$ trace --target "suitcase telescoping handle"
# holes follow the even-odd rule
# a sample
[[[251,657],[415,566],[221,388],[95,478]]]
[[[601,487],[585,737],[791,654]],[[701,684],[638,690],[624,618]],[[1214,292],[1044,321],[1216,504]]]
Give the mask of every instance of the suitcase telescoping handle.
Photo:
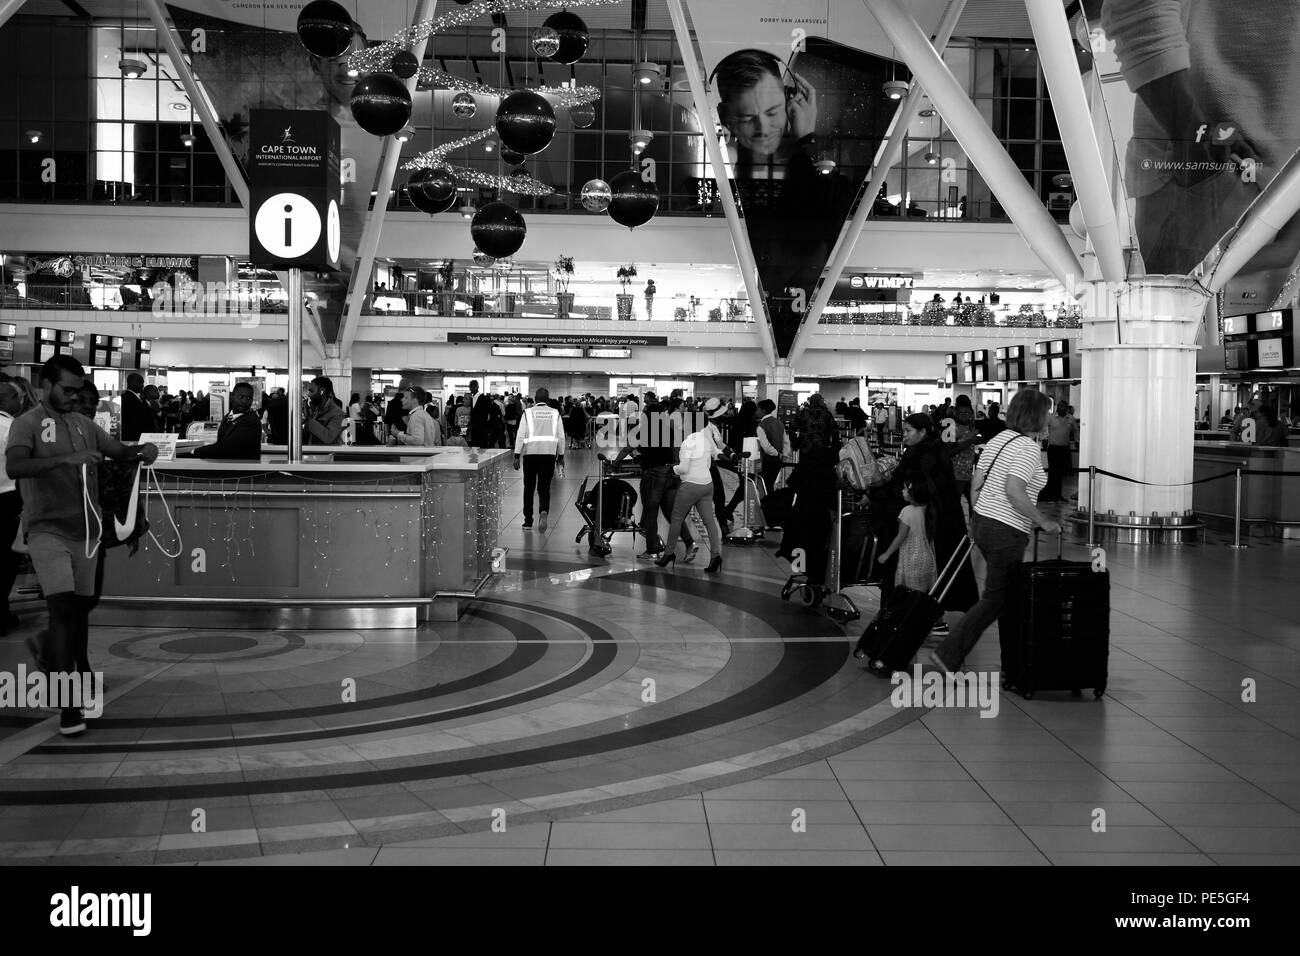
[[[973,550],[974,545],[969,536],[964,536],[962,540],[952,554],[929,592],[930,597],[936,597],[936,593],[942,584],[942,590],[937,596],[937,600],[942,603],[960,571],[962,566]]]
[[[1037,563],[1039,559],[1038,547],[1041,530],[1036,525],[1033,530],[1033,562]],[[1061,560],[1063,556],[1063,533],[1057,532],[1058,547],[1057,560]]]

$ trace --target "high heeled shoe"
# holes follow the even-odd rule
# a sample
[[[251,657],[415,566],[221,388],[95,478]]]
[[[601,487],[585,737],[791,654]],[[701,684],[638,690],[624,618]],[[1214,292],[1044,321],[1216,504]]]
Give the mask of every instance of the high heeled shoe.
[[[675,562],[676,558],[675,552],[664,551],[666,552],[653,563],[658,567],[663,568],[667,567]]]
[[[709,563],[706,567],[705,572],[711,574],[719,572],[722,566],[722,557],[719,555],[714,555]]]

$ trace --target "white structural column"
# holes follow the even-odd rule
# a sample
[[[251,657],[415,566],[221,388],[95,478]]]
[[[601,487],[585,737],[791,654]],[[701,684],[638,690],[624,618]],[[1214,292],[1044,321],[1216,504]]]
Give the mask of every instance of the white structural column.
[[[0,0],[0,26],[3,26],[23,5],[26,0]]]
[[[873,208],[875,198],[889,173],[901,157],[908,128],[924,93],[920,84],[913,84],[895,113],[886,141],[878,155],[868,184],[861,194],[857,210],[833,251],[826,273],[796,335],[788,358],[792,364],[798,361],[809,344],[836,284],[843,272]],[[951,0],[936,31],[932,46],[942,55],[966,5],[966,0]]]
[[[776,401],[778,391],[784,389],[789,390],[794,388],[794,378],[793,367],[789,359],[777,359],[774,363],[768,366],[765,371],[764,385],[761,397]]]
[[[1126,268],[1112,195],[1081,77],[1063,5],[1057,0],[1027,0],[1027,9],[1068,161],[1089,238],[1096,253],[1102,278],[1111,283],[1122,282],[1126,277]]]
[[[712,114],[683,5],[681,0],[666,0],[699,120],[708,159],[714,175],[753,315],[762,350],[769,363],[777,363],[774,334],[761,293],[757,266],[732,188],[725,158],[711,121]]]
[[[159,0],[145,0],[145,6],[154,25],[158,39],[166,50],[188,95],[191,105],[197,113],[207,136],[217,154],[229,181],[246,210],[249,203],[249,192],[247,183],[221,131],[218,120],[192,72]]]
[[[1209,296],[1189,277],[1149,276],[1117,287],[1101,282],[1091,283],[1086,303],[1082,344],[1082,395],[1078,418],[1081,424],[1080,467],[1092,466],[1150,484],[1140,485],[1106,477],[1097,479],[1094,505],[1101,516],[1112,510],[1117,517],[1181,514],[1191,509],[1193,467],[1197,337]],[[1080,475],[1079,508],[1088,507],[1087,475]]]
[[[864,0],[915,77],[921,84],[956,138],[1032,249],[1053,275],[1068,289],[1078,288],[1084,275],[1083,266],[1037,194],[1030,186],[917,23],[898,0]]]
[[[370,278],[379,244],[388,202],[401,154],[401,143],[392,137],[384,137],[382,147],[379,176],[372,208],[366,220],[358,246],[337,341],[344,356],[349,355],[361,321],[361,311],[371,286]],[[412,25],[431,19],[437,6],[437,0],[417,0]],[[428,41],[426,36],[414,44],[411,50],[417,61],[422,64]],[[418,74],[405,82],[408,92],[414,96],[418,82]]]

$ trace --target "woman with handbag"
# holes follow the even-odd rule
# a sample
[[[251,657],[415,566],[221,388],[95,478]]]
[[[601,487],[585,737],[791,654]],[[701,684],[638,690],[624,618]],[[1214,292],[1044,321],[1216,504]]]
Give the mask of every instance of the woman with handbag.
[[[1024,389],[1015,395],[1006,414],[1006,428],[990,439],[973,473],[971,537],[986,561],[987,573],[982,595],[930,657],[930,661],[946,673],[958,670],[981,635],[996,620],[1009,622],[1003,614],[1009,591],[1035,526],[1054,534],[1060,532],[1060,524],[1039,512],[1033,503],[1047,481],[1041,466],[1041,439],[1046,433],[1050,398],[1035,389]]]

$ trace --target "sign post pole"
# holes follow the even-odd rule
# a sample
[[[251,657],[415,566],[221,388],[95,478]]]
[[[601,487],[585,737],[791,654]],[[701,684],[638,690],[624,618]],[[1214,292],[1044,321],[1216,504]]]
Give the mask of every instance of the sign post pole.
[[[287,441],[288,445],[288,462],[293,465],[302,461],[302,439],[303,431],[301,419],[302,400],[303,336],[302,330],[303,306],[302,270],[298,267],[288,269],[288,383],[287,387],[288,417]]]
[[[338,269],[341,244],[341,223],[337,200],[340,181],[340,132],[336,121],[323,111],[258,109],[250,112],[249,135],[250,178],[249,227],[250,259],[255,266],[287,271],[288,301],[288,438],[288,464],[301,463],[303,442],[302,413],[303,339],[304,296],[303,267],[317,272]]]

